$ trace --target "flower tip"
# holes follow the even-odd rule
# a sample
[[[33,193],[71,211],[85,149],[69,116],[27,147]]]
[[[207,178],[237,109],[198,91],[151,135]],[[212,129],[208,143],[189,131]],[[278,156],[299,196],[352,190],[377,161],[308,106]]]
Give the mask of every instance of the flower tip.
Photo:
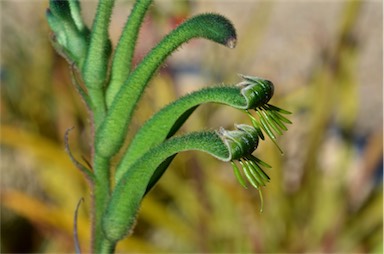
[[[234,37],[230,37],[225,44],[227,47],[231,48],[231,49],[236,47],[237,39]]]

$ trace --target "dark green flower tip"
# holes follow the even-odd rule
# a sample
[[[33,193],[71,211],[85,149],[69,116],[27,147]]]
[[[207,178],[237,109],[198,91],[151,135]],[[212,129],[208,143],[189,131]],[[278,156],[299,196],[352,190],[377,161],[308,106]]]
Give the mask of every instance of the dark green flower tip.
[[[239,75],[245,80],[237,85],[242,87],[242,93],[247,100],[249,108],[253,108],[256,112],[257,119],[247,109],[246,112],[250,119],[260,139],[264,140],[264,136],[263,132],[271,139],[282,154],[284,153],[277,143],[277,135],[282,135],[284,131],[288,130],[285,124],[291,124],[292,122],[282,115],[291,114],[290,112],[267,103],[272,98],[274,91],[274,87],[272,82],[261,78],[251,76]]]
[[[242,87],[242,93],[248,100],[250,108],[255,108],[260,107],[268,103],[272,97],[274,93],[274,86],[272,82],[258,77],[250,76],[243,75],[239,74],[244,80],[237,85]]]
[[[246,155],[250,154],[257,148],[258,142],[258,134],[256,130],[251,126],[243,124],[238,124],[240,125],[236,125],[237,130],[233,130],[229,131],[222,128],[219,130],[219,134],[222,138],[224,143],[227,145],[230,155],[231,160],[240,159]]]
[[[72,19],[69,2],[65,0],[50,0],[49,4],[49,8],[53,15],[61,19],[63,19],[69,21],[73,21]]]

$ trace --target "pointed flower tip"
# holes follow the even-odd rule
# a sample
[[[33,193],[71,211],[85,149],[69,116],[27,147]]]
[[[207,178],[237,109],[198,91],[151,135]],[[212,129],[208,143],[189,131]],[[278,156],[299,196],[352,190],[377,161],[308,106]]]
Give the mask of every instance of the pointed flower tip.
[[[237,39],[234,37],[230,37],[227,41],[225,45],[229,48],[233,49],[234,48],[235,48],[237,43]]]

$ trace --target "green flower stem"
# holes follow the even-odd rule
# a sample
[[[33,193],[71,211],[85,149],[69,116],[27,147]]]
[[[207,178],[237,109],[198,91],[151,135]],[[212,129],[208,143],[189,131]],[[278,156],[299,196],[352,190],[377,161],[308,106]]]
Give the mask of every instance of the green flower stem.
[[[141,25],[144,18],[145,14],[153,0],[137,0],[125,25],[124,29],[117,45],[112,63],[111,72],[111,78],[106,95],[107,105],[110,105],[114,97],[123,85],[129,74],[131,70],[132,61],[134,54],[136,43]]]
[[[93,210],[92,223],[93,227],[92,234],[92,241],[93,245],[92,248],[95,253],[106,253],[102,250],[112,249],[108,253],[112,252],[114,245],[110,241],[106,239],[102,230],[102,216],[105,209],[108,203],[110,196],[110,176],[109,165],[110,167],[109,159],[103,158],[104,157],[94,156],[94,172],[95,178],[93,186]]]
[[[205,38],[230,47],[234,47],[236,36],[235,30],[230,22],[222,16],[213,14],[203,14],[190,19],[185,22],[169,34],[154,48],[149,53],[131,74],[123,86],[113,99],[109,112],[96,135],[96,152],[103,156],[108,157],[115,155],[121,147],[124,141],[133,112],[137,103],[150,79],[158,68],[168,56],[184,43],[193,38],[200,37]]]
[[[116,169],[115,179],[117,183],[126,170],[139,158],[153,146],[158,144],[175,133],[187,118],[185,115],[189,116],[198,105],[209,102],[225,104],[238,109],[247,109],[254,108],[260,104],[260,100],[264,100],[264,96],[258,96],[257,93],[260,85],[246,81],[237,86],[219,86],[206,88],[192,93],[180,98],[162,109],[158,112],[139,129]],[[267,84],[273,87],[272,82]],[[273,88],[268,89],[273,91]]]
[[[175,137],[168,140],[153,148],[148,152],[129,169],[124,175],[113,191],[109,204],[103,219],[103,228],[107,238],[113,242],[117,242],[128,234],[133,224],[142,199],[146,192],[146,188],[153,174],[158,166],[165,160],[171,156],[180,152],[190,150],[196,150],[205,152],[223,161],[229,161],[237,159],[247,155],[255,150],[258,142],[257,132],[250,126],[243,125],[237,126],[238,130],[232,131],[221,130],[220,132],[202,132],[192,133],[179,137]]]
[[[103,86],[106,83],[109,58],[111,50],[111,46],[108,33],[109,24],[113,6],[115,1],[113,0],[100,0],[98,6],[92,29],[89,47],[82,72],[83,74],[83,78],[92,102],[92,108],[95,125],[96,130],[100,122],[104,119],[105,111],[106,111]]]

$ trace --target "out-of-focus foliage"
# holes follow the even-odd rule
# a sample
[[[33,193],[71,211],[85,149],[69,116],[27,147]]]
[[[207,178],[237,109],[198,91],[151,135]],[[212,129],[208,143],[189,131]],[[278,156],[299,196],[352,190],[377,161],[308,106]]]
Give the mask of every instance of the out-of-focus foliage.
[[[273,166],[269,173],[272,180],[264,191],[264,213],[259,213],[259,198],[256,190],[243,190],[233,177],[230,165],[220,163],[200,153],[187,153],[177,157],[165,175],[144,201],[134,235],[118,245],[118,251],[125,252],[372,252],[383,253],[383,223],[382,161],[383,155],[382,112],[382,3],[353,1],[317,2],[233,1],[156,1],[143,28],[137,55],[137,60],[167,31],[187,16],[206,11],[220,12],[232,20],[239,32],[239,43],[236,50],[231,51],[199,41],[194,41],[172,56],[154,80],[136,117],[137,128],[156,109],[183,94],[217,80],[237,81],[236,73],[247,73],[267,78],[275,82],[278,104],[293,112],[293,124],[280,142],[285,154],[282,158],[271,142],[266,142],[256,151],[259,157]],[[80,159],[87,160],[89,139],[85,108],[71,85],[68,65],[53,52],[48,39],[49,31],[44,19],[44,13],[47,3],[43,1],[1,1],[1,234],[1,252],[73,252],[73,213],[78,200],[82,197],[87,201],[80,208],[78,225],[82,250],[87,251],[89,239],[89,189],[64,152],[63,137],[66,129],[75,126],[75,130],[70,136],[70,144],[74,154]],[[198,109],[187,123],[183,130],[198,130],[204,128],[228,127],[234,122],[247,122],[245,114],[223,106],[205,106]],[[121,1],[116,11],[110,32],[114,43],[132,4]],[[86,20],[91,21],[96,3],[86,1],[85,12]]]

